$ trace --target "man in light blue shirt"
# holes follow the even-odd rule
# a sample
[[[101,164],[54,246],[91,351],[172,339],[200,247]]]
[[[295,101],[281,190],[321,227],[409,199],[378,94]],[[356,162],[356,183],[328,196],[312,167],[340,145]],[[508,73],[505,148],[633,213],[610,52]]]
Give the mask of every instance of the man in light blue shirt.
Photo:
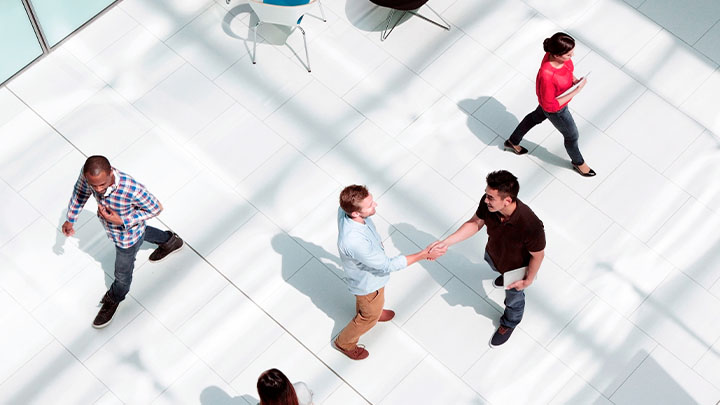
[[[376,212],[376,203],[365,186],[352,185],[345,188],[340,195],[340,207],[338,211],[338,249],[345,275],[346,282],[351,293],[356,296],[356,315],[340,333],[333,344],[337,349],[352,359],[359,360],[369,357],[369,352],[357,344],[361,335],[367,332],[378,322],[390,321],[395,315],[393,311],[383,309],[384,299],[384,286],[388,282],[390,273],[404,268],[423,259],[435,259],[439,254],[429,252],[429,248],[408,256],[399,255],[391,258],[386,255],[381,239],[371,218]]]

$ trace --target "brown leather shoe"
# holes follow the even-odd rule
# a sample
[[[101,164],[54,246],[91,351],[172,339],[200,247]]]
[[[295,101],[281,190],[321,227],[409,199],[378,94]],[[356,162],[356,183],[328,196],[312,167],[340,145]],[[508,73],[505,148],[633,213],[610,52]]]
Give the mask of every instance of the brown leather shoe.
[[[337,341],[333,341],[333,347],[351,359],[356,360],[361,360],[366,358],[369,356],[369,352],[363,347],[359,345],[354,348],[350,350],[345,350],[338,346]]]
[[[379,319],[379,322],[385,322],[389,321],[393,319],[395,315],[395,311],[383,309],[381,315]]]

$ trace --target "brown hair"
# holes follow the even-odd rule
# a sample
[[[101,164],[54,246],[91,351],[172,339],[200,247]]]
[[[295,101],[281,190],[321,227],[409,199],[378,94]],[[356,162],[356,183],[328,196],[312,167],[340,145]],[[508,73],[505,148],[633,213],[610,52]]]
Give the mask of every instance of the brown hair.
[[[346,214],[350,215],[354,212],[358,211],[362,208],[359,205],[360,201],[368,197],[369,193],[368,189],[362,185],[351,185],[344,188],[340,193],[339,202],[340,206]]]
[[[543,43],[543,47],[544,51],[557,56],[563,55],[575,48],[575,40],[571,36],[567,34],[562,32],[558,32],[551,36],[550,38],[546,38]]]
[[[280,370],[273,368],[262,373],[258,379],[257,385],[257,389],[260,399],[260,405],[299,405],[296,393],[292,384],[289,380]]]

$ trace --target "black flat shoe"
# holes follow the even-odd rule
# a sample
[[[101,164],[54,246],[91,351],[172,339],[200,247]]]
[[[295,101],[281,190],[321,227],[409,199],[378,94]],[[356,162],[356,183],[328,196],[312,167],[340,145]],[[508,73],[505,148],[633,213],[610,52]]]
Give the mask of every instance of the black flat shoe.
[[[586,173],[583,173],[579,168],[578,166],[573,164],[573,167],[581,176],[586,177],[592,177],[596,175],[596,172],[592,169],[588,169],[590,170]]]
[[[504,143],[504,149],[512,152],[516,154],[517,155],[523,155],[529,152],[527,149],[521,146],[520,147],[520,151],[517,151],[514,147],[509,141],[510,140],[506,140]]]

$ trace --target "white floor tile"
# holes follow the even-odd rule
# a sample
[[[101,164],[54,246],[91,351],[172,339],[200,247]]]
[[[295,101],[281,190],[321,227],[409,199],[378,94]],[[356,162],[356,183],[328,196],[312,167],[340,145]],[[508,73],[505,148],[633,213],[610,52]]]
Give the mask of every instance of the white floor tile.
[[[720,97],[717,92],[720,91],[720,71],[716,69],[706,81],[702,83],[698,89],[690,95],[686,101],[679,108],[698,122],[703,125],[715,134],[720,134],[720,119],[716,113],[720,107]]]
[[[327,86],[337,94],[341,96],[345,94],[359,82],[367,76],[388,58],[388,54],[383,48],[376,45],[364,35],[345,22],[339,20],[334,22],[328,21],[329,27],[321,36],[314,40],[311,47],[312,73],[315,78]],[[332,4],[341,2],[329,2]],[[361,5],[365,3],[357,3]]]
[[[463,36],[451,46],[425,69],[421,72],[421,77],[448,97],[461,108],[471,114],[490,97],[494,94],[509,80],[514,76],[515,72],[510,66],[468,36]],[[421,119],[427,117],[429,112],[422,114]],[[464,60],[461,64],[457,63],[458,60]]]
[[[251,363],[245,369],[231,384],[240,395],[248,395],[256,400],[257,396],[256,386],[258,377],[266,370],[273,368],[280,369],[292,382],[303,381],[314,393],[313,402],[322,403],[342,382],[336,375],[288,334],[284,334],[278,339],[272,345]]]
[[[504,139],[498,137],[451,180],[454,184],[475,201],[472,205],[476,208],[485,192],[486,183],[485,178],[491,172],[499,170],[506,170],[517,176],[520,186],[519,198],[524,202],[529,203],[532,208],[531,202],[547,185],[553,181],[553,177],[545,170],[531,159],[516,156],[502,149]]]
[[[240,184],[238,191],[243,195],[256,207],[275,222],[278,226],[287,231],[297,224],[301,219],[315,208],[317,204],[337,188],[338,184],[290,145],[285,145],[274,155]],[[290,206],[288,198],[293,198]]]
[[[342,98],[384,130],[394,136],[403,130],[439,99],[441,95],[423,80],[418,77],[410,70],[399,62],[393,59],[388,59]]]
[[[198,362],[184,374],[155,400],[152,404],[169,404],[188,403],[190,402],[203,404],[232,405],[245,405],[242,398],[239,397],[233,388],[202,362]]]
[[[375,196],[380,196],[410,170],[414,167],[418,159],[397,141],[375,125],[372,121],[366,120],[317,162],[318,166],[338,181],[340,185],[361,184],[366,185]]]
[[[116,6],[95,20],[89,25],[78,31],[61,46],[71,53],[81,61],[86,63],[138,25],[138,22],[127,14],[122,8]]]
[[[711,59],[716,63],[720,63],[720,49],[715,45],[720,38],[720,24],[716,23],[694,44],[694,48],[701,52],[706,56]]]
[[[135,106],[159,126],[174,138],[184,143],[215,119],[233,104],[233,100],[212,82],[206,78],[192,66],[185,64],[136,102]]]
[[[8,243],[3,246],[0,252],[15,265],[2,272],[3,282],[3,288],[10,293],[27,309],[31,310],[39,305],[82,269],[90,264],[88,257],[78,246],[78,241],[74,238],[67,238],[52,225],[43,218],[39,218]]]
[[[0,142],[3,146],[0,152],[0,177],[16,190],[20,190],[40,175],[70,152],[72,148],[59,134],[40,117],[30,110],[26,109],[0,128]],[[17,159],[20,155],[23,159]]]
[[[126,403],[149,403],[164,391],[197,361],[197,357],[151,315],[143,312],[84,363],[91,372],[96,376],[121,400]]]
[[[720,301],[709,293],[702,287],[680,272],[673,272],[663,282],[632,315],[630,319],[659,343],[689,366],[694,365],[711,345],[720,337],[720,325],[703,321],[720,315]],[[696,310],[702,308],[701,312]]]
[[[286,143],[284,139],[271,130],[267,125],[248,112],[245,108],[236,103],[224,112],[214,121],[188,142],[186,149],[215,174],[232,186],[235,187]]]
[[[611,405],[612,403],[605,397],[581,378],[576,375],[567,383],[553,399],[550,404],[555,405],[580,403],[584,404],[603,405]]]
[[[0,366],[0,382],[4,382],[24,364],[49,344],[52,340],[52,336],[39,324],[14,300],[5,291],[0,291],[0,302],[2,310],[0,314],[4,332],[0,337],[0,348],[3,360]],[[5,389],[1,385],[0,389]],[[0,260],[3,260],[1,255]]]
[[[675,106],[679,106],[684,101],[707,79],[718,66],[698,52],[680,41],[673,35],[663,30],[649,41],[624,67],[626,71]]]
[[[687,4],[682,4],[668,0],[647,0],[637,9],[641,12],[653,20],[658,24],[674,34],[687,43],[693,44],[712,26],[720,19],[720,4],[711,0],[703,0],[697,1]]]
[[[216,84],[259,118],[264,119],[311,81],[312,77],[304,68],[290,60],[287,56],[270,46],[264,47],[259,46],[256,64],[252,64],[251,58],[248,56],[241,59],[233,65],[215,80]]]
[[[378,403],[395,387],[419,364],[426,355],[424,350],[412,339],[392,322],[377,325],[362,337],[360,343],[365,345],[371,356],[359,362],[348,358],[329,344],[319,353],[319,357],[345,381],[353,386],[367,399],[372,403]]]
[[[339,388],[328,397],[322,404],[329,405],[367,405],[368,403],[355,391],[347,384],[342,384]]]
[[[265,120],[266,124],[295,147],[312,161],[316,161],[331,149],[359,125],[364,121],[364,117],[325,86],[316,81],[312,82],[284,104]]]
[[[118,308],[111,323],[101,330],[93,329],[91,325],[101,306],[100,301],[112,280],[97,266],[89,266],[84,269],[32,312],[35,318],[74,356],[84,363],[87,359],[144,310],[133,297],[128,296]]]
[[[248,15],[235,16],[219,4],[214,4],[166,41],[167,45],[174,50],[203,74],[211,79],[215,79],[230,66],[242,57],[248,54],[252,48],[252,33],[247,24],[249,19]]]
[[[720,216],[713,213],[692,197],[671,217],[648,243],[653,249],[669,260],[672,264],[705,288],[713,285],[720,277],[720,268],[717,263],[718,258],[715,251],[718,241],[713,230],[720,222]]]
[[[588,201],[641,240],[645,242],[655,234],[665,220],[675,213],[687,199],[688,195],[635,156],[631,156],[626,160],[588,197]],[[617,195],[632,195],[633,200],[629,201],[622,198],[616,198]]]
[[[686,366],[666,350],[661,347],[657,347],[618,390],[610,399],[616,404],[635,404],[639,401],[658,404],[703,403],[712,404],[720,396],[720,392]]]
[[[452,274],[436,262],[424,260],[399,271],[393,273],[385,291],[385,306],[394,310],[396,314],[393,322],[399,325],[403,324],[430,299],[444,285],[452,278]],[[384,241],[386,254],[391,257],[419,252],[422,248],[410,241],[401,231],[407,232],[408,228],[415,231],[413,227],[408,227],[400,227],[398,231],[393,232],[389,240]]]
[[[623,66],[645,46],[662,28],[644,15],[626,4],[615,0],[597,1],[585,14],[568,27],[575,35],[596,52],[604,57],[615,66]]]
[[[272,296],[277,289],[284,285],[285,281],[289,278],[310,259],[310,254],[262,214],[257,213],[221,244],[207,257],[209,262],[246,294],[257,303],[261,302]]]
[[[3,181],[0,181],[0,198],[3,202],[4,207],[0,212],[0,246],[4,245],[39,217],[38,212],[19,194]]]
[[[0,88],[0,127],[1,127],[10,121],[28,107],[6,87]]]
[[[439,290],[425,305],[421,307],[405,325],[404,329],[428,351],[431,355],[457,375],[462,375],[486,352],[490,350],[487,344],[496,328],[496,323],[501,314],[455,277]]]
[[[229,284],[221,275],[194,252],[186,247],[158,263],[146,263],[135,272],[131,293],[144,308],[171,331],[175,332],[185,322],[223,289]]]
[[[283,334],[283,329],[233,286],[228,286],[185,323],[176,335],[187,345],[225,381],[231,381]]]
[[[609,396],[619,387],[653,349],[658,344],[646,335],[605,303],[596,298],[585,307],[548,347],[551,352],[604,395]]]
[[[389,395],[385,397],[381,403],[386,405],[406,403],[426,403],[430,404],[437,403],[450,403],[459,405],[468,404],[482,404],[486,403],[475,392],[462,382],[442,364],[431,356],[427,356]]]
[[[530,157],[542,167],[575,192],[585,198],[603,182],[631,153],[615,140],[606,135],[573,110],[573,118],[580,132],[579,147],[584,159],[597,175],[591,178],[582,177],[573,169],[564,145],[564,137],[556,130],[531,152]]]
[[[448,179],[452,178],[495,138],[496,134],[475,118],[467,114],[456,104],[446,98],[442,98],[415,122],[398,136],[398,141],[442,175]]]
[[[551,2],[547,2],[540,0],[528,0],[527,4],[560,26],[567,27],[580,17],[591,7],[599,1],[597,0],[584,0],[580,1],[570,0],[566,0]]]
[[[183,60],[169,48],[155,37],[144,26],[138,26],[101,52],[94,58],[87,63],[89,67],[108,84],[121,94],[126,100],[132,103],[139,99],[152,88],[183,64]]]
[[[524,2],[516,1],[507,1],[499,2],[491,0],[458,0],[443,13],[444,17],[462,30],[468,35],[488,49],[495,50],[499,47],[520,27],[536,14],[535,10],[527,6]]]
[[[105,86],[105,83],[89,71],[86,66],[67,51],[61,47],[34,65],[11,82],[8,87],[32,109],[50,123],[55,123],[61,118]]]
[[[316,259],[312,259],[295,273],[270,297],[259,304],[290,333],[312,352],[317,353],[325,346],[330,343],[355,315],[355,298],[348,291],[346,284]]]
[[[92,403],[103,395],[106,390],[105,386],[59,343],[53,341],[42,350],[11,377],[0,386],[0,394],[6,403],[50,403],[55,402],[78,403]]]
[[[549,402],[573,376],[573,372],[566,366],[531,338],[521,329],[516,329],[509,341],[501,347],[489,350],[472,367],[463,377],[464,381],[477,392],[492,403],[525,404],[539,404]],[[554,377],[550,380],[545,377],[549,375]]]
[[[543,346],[547,346],[590,300],[593,296],[589,290],[575,280],[567,273],[550,260],[545,260],[542,264],[536,279],[526,291],[526,304],[522,322],[519,327],[531,336]],[[493,289],[489,296],[495,303],[496,307],[504,311],[505,290]]]
[[[521,75],[517,74],[474,112],[474,116],[498,134],[503,140],[507,139],[523,118],[537,108],[538,104],[534,82]],[[521,143],[531,150],[535,145],[529,143],[540,144],[554,129],[553,125],[548,120],[530,130]]]
[[[113,391],[106,391],[106,393],[99,399],[93,404],[96,405],[121,405],[124,403],[118,399],[112,392]],[[244,405],[246,404],[242,404],[240,405]]]
[[[230,188],[206,172],[202,172],[179,190],[167,203],[166,208],[162,215],[163,220],[201,255],[208,255],[253,216],[257,211],[253,206]],[[203,213],[201,215],[188,215],[189,212]]]
[[[211,0],[183,0],[167,3],[160,0],[145,1],[135,0],[130,0],[121,3],[121,7],[136,20],[157,37],[162,40],[166,39],[183,27],[206,9],[213,3]]]
[[[571,107],[590,122],[601,130],[605,130],[626,111],[631,104],[646,91],[646,87],[631,77],[599,54],[591,52],[575,65],[575,76],[580,77],[590,73],[587,84],[577,96],[573,98]]]
[[[695,365],[693,369],[704,378],[715,386],[716,389],[720,389],[720,374],[717,373],[718,367],[720,367],[720,350],[717,349],[720,347],[720,340],[718,340],[708,350]]]
[[[148,119],[110,87],[105,87],[74,110],[66,115],[56,126],[58,132],[78,149],[87,156],[98,155],[103,155],[111,159],[119,154],[149,130],[153,125]]]
[[[616,224],[613,224],[572,267],[568,272],[589,289],[624,316],[629,316],[663,280],[673,269],[671,264]]]
[[[431,168],[423,163],[419,163],[389,190],[376,200],[379,205],[378,212],[394,226],[413,226],[416,230],[410,234],[405,234],[416,244],[423,247],[434,241],[462,217],[475,204],[463,192],[451,184]]]
[[[532,200],[531,208],[544,223],[547,242],[546,255],[564,269],[569,268],[586,249],[605,232],[612,223],[610,219],[566,186],[558,181],[554,181]],[[558,205],[557,201],[564,201]]]
[[[720,139],[707,130],[697,138],[677,159],[666,171],[665,175],[716,213],[720,212],[720,194],[717,189],[716,184],[712,181],[717,173],[720,173]]]
[[[156,127],[150,131],[121,153],[117,158],[112,160],[111,164],[118,169],[130,175],[143,185],[163,203],[164,207],[169,208],[165,204],[178,190],[186,184],[201,171],[201,165],[168,134]]]

